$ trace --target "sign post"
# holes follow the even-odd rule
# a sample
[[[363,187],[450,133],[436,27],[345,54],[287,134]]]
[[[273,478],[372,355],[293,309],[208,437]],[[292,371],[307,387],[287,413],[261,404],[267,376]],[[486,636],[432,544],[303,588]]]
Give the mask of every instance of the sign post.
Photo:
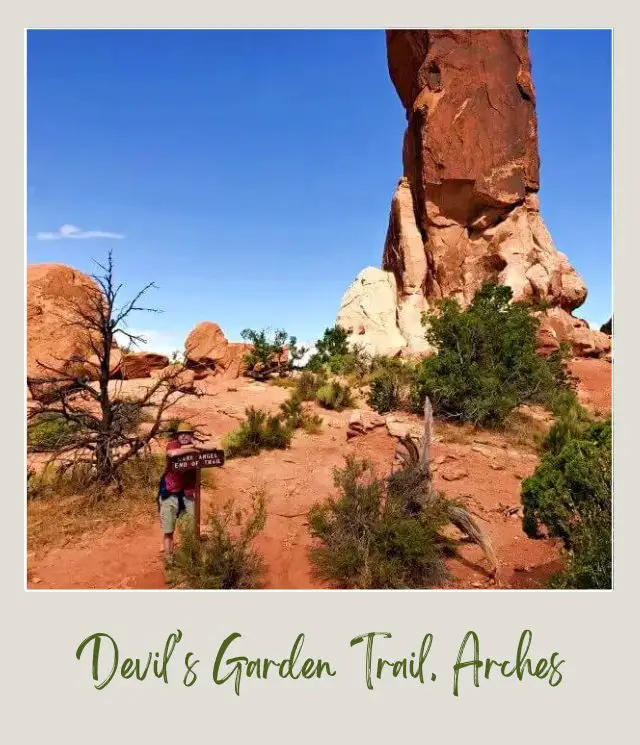
[[[195,512],[195,534],[197,539],[200,540],[201,533],[200,530],[201,498],[201,471],[199,468],[196,473],[196,484],[194,512]]]
[[[198,450],[193,452],[175,456],[171,458],[172,470],[179,472],[191,470],[196,470],[196,482],[194,511],[195,533],[197,538],[200,539],[201,493],[201,468],[223,467],[225,458],[223,450],[214,449],[212,450]]]

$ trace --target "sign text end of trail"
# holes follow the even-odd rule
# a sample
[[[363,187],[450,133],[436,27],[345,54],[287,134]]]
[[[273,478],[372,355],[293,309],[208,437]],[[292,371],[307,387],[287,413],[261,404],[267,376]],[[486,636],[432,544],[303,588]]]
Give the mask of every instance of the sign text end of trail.
[[[204,468],[219,467],[223,466],[225,458],[223,450],[217,449],[207,451],[203,451],[177,456],[171,459],[172,470],[176,471],[193,470],[199,470]]]

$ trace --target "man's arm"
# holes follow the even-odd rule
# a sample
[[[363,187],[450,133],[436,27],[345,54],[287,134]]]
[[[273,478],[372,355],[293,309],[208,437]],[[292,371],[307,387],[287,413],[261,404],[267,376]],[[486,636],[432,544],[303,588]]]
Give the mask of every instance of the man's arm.
[[[178,446],[167,450],[167,454],[169,458],[177,456],[215,449],[218,446],[212,441],[207,441],[203,443],[193,443],[187,446]]]
[[[187,454],[191,454],[196,452],[200,449],[192,445],[187,446],[180,446],[173,448],[167,449],[167,457],[171,458]]]

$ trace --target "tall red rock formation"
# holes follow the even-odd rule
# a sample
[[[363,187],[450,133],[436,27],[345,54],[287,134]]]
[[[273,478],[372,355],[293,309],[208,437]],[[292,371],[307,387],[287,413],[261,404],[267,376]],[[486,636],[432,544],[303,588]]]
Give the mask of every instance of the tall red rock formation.
[[[535,100],[526,30],[400,30],[387,32],[387,56],[391,78],[406,112],[408,122],[403,145],[403,174],[393,198],[382,268],[395,276],[397,291],[397,326],[410,351],[419,351],[423,332],[419,316],[438,297],[454,297],[466,306],[485,281],[498,281],[511,287],[515,299],[549,303],[564,317],[566,332],[575,327],[570,312],[584,302],[587,293],[585,285],[563,254],[556,249],[539,212],[539,163]],[[584,333],[595,333],[590,354],[600,354],[609,346],[604,335],[580,327],[580,348],[584,354]]]

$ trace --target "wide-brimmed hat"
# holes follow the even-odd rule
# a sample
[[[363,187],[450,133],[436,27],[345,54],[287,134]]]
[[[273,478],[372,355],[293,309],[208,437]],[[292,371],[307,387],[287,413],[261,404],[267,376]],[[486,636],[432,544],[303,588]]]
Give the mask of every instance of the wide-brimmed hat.
[[[187,424],[180,424],[177,426],[173,426],[168,429],[168,432],[172,434],[194,434],[195,430]]]

